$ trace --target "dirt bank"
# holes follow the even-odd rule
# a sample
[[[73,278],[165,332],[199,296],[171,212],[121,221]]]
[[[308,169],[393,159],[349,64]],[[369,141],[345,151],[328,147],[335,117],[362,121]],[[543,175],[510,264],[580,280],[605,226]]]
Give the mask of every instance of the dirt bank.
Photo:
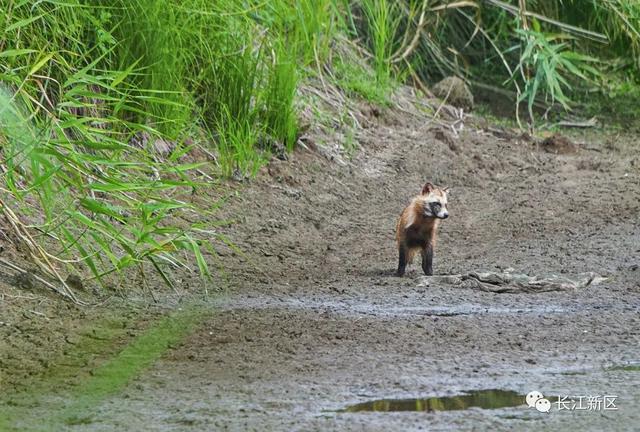
[[[459,137],[410,106],[381,112],[363,110],[363,128],[355,134],[359,147],[352,159],[320,143],[322,136],[314,135],[287,161],[273,160],[252,183],[233,185],[240,193],[223,208],[226,216],[239,222],[223,230],[245,252],[241,255],[229,248],[220,251],[230,287],[230,295],[214,300],[200,327],[122,392],[111,396],[93,408],[91,417],[71,430],[485,430],[548,429],[569,426],[586,430],[631,430],[640,420],[638,412],[640,375],[636,371],[611,368],[640,361],[640,225],[640,159],[634,137],[613,137],[604,132],[572,137],[578,149],[566,155],[547,151],[534,140],[491,128],[481,119],[467,118]],[[405,279],[391,276],[397,262],[392,230],[400,211],[426,180],[451,187],[449,219],[443,223],[434,265],[436,275],[510,268],[533,275],[556,273],[569,275],[593,270],[607,280],[584,289],[538,293],[499,294],[445,285],[421,286],[421,274],[414,263]],[[453,395],[473,389],[506,389],[525,394],[534,389],[550,395],[617,395],[617,412],[555,411],[546,416],[526,407],[427,413],[338,413],[349,404],[377,399]]]

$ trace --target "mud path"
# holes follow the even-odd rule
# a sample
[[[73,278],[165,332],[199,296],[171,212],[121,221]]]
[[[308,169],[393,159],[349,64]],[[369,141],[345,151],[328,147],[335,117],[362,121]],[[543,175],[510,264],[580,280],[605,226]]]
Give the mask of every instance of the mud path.
[[[212,303],[201,325],[122,392],[97,403],[82,424],[68,425],[69,430],[105,431],[130,430],[547,430],[569,426],[577,430],[633,430],[640,422],[640,374],[635,367],[640,361],[640,160],[635,143],[624,139],[611,143],[606,136],[574,137],[581,144],[576,154],[560,155],[544,152],[527,139],[500,139],[472,120],[459,138],[449,137],[417,113],[398,111],[372,118],[356,138],[361,147],[351,160],[315,147],[296,152],[288,162],[275,161],[224,208],[238,223],[224,231],[246,252],[242,256],[229,249],[220,251],[231,288],[229,295]],[[451,187],[449,219],[443,223],[434,266],[436,275],[511,268],[530,275],[596,272],[608,280],[581,290],[512,294],[499,294],[445,285],[421,286],[422,277],[415,263],[404,279],[391,276],[397,262],[392,235],[397,215],[426,180]],[[524,394],[536,389],[547,395],[616,395],[618,411],[556,411],[544,415],[524,406],[491,410],[475,408],[451,412],[340,413],[347,405],[379,399],[460,395],[466,390],[502,389]]]

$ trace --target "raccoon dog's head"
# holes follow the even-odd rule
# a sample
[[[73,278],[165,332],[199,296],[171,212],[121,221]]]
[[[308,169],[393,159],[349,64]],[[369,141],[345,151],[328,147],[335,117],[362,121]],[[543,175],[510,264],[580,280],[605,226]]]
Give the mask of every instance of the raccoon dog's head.
[[[424,216],[429,217],[444,219],[448,218],[447,201],[447,193],[450,188],[439,188],[430,183],[426,183],[422,190],[422,195],[424,203]]]

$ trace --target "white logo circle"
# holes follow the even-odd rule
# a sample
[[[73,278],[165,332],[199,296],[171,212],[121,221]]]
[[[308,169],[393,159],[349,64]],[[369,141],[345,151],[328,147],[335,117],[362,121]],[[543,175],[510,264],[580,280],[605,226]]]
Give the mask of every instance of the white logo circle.
[[[532,391],[527,394],[525,399],[527,404],[530,408],[535,408],[536,406],[536,402],[544,397],[541,392],[537,391]]]
[[[535,408],[540,412],[547,413],[550,411],[551,407],[551,402],[544,398],[542,398],[537,400],[535,404]]]

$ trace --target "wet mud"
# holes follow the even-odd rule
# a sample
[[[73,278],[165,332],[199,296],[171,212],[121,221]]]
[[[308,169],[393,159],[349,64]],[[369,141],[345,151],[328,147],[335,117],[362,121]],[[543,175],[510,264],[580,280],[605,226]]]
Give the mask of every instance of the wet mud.
[[[220,246],[220,258],[227,274],[228,294],[212,299],[198,326],[123,390],[90,407],[92,415],[80,424],[66,425],[73,431],[310,430],[550,430],[569,427],[574,430],[633,430],[640,422],[640,377],[634,367],[640,360],[640,157],[634,137],[619,137],[615,150],[606,145],[606,131],[570,137],[576,148],[569,152],[549,152],[527,137],[494,135],[479,119],[470,119],[459,137],[442,130],[417,111],[386,110],[355,135],[360,147],[352,158],[338,151],[316,146],[297,150],[288,161],[273,160],[253,182],[232,185],[239,193],[223,207],[221,216],[238,222],[222,230],[244,253]],[[496,292],[435,282],[425,285],[418,263],[411,265],[404,279],[392,276],[398,259],[394,243],[394,226],[400,211],[427,181],[450,187],[449,218],[441,224],[433,271],[437,276],[510,270],[529,275],[567,275],[593,272],[607,280],[581,288],[544,291]],[[374,410],[353,413],[347,408],[380,400],[432,400],[461,397],[486,389],[496,389],[516,398],[535,390],[547,395],[616,395],[616,410],[558,410],[542,413],[521,402],[486,409],[480,404],[467,404],[456,410]],[[437,139],[445,133],[456,145]]]

